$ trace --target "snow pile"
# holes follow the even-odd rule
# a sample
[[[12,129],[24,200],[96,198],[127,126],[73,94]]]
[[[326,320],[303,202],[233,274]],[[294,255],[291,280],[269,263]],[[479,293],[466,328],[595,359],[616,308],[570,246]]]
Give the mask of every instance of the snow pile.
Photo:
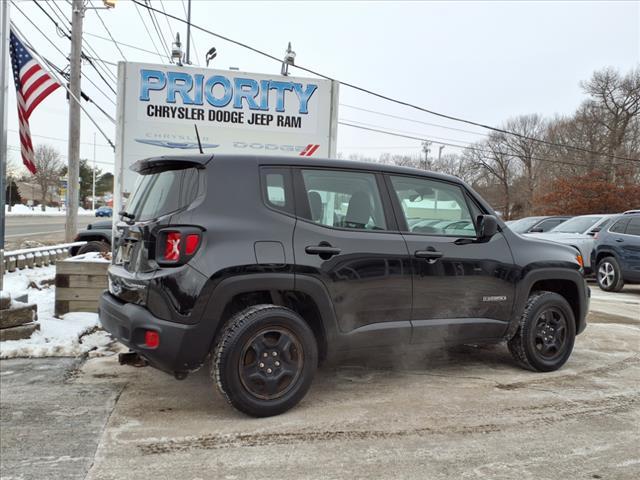
[[[99,325],[97,313],[76,312],[68,313],[60,319],[54,317],[55,295],[55,287],[51,284],[55,274],[55,265],[38,269],[18,271],[6,274],[4,281],[4,289],[10,292],[13,298],[27,292],[29,303],[36,303],[38,307],[38,319],[41,329],[37,331],[28,339],[0,342],[0,358],[62,356],[77,356],[91,351],[98,354],[106,353],[108,345],[112,342],[111,338],[106,332],[97,329]]]
[[[89,252],[84,254],[79,255],[65,259],[65,262],[84,262],[109,263],[111,262],[110,256],[110,252],[103,253],[101,252]]]
[[[10,216],[12,215],[21,216],[25,215],[46,216],[55,216],[57,215],[62,216],[66,215],[66,210],[62,208],[45,206],[45,211],[42,211],[41,206],[37,205],[32,208],[22,204],[17,204],[12,206],[11,211],[8,211],[8,206],[5,207],[6,214]],[[78,215],[95,215],[95,210],[85,209],[79,206],[78,211]]]

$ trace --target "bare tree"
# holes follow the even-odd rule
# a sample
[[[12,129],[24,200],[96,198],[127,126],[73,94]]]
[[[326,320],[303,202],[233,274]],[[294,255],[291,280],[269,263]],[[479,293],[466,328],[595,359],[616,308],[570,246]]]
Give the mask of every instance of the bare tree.
[[[51,200],[50,189],[59,184],[61,172],[63,166],[60,160],[60,154],[54,147],[44,144],[40,144],[35,148],[34,152],[36,171],[34,178],[41,190],[41,205],[43,210],[47,203],[47,199]]]
[[[524,195],[520,198],[524,215],[531,215],[533,211],[534,194],[536,190],[541,165],[544,161],[542,160],[549,149],[546,145],[531,139],[540,139],[544,137],[547,125],[540,115],[536,114],[524,115],[508,120],[504,126],[505,130],[517,133],[522,136],[510,135],[501,136],[498,140],[504,142],[503,150],[511,155],[521,164],[525,189]]]
[[[474,162],[468,157],[456,154],[445,154],[439,159],[435,159],[432,163],[432,167],[433,171],[455,176],[461,179],[467,183],[471,184],[478,178],[478,164]]]
[[[485,182],[490,184],[496,181],[502,190],[501,215],[507,220],[511,218],[513,205],[512,190],[513,181],[517,171],[514,164],[514,157],[505,151],[505,138],[504,134],[498,133],[491,133],[485,141],[474,144],[470,148],[465,151],[465,157],[467,162],[469,162],[477,168],[485,178]]]
[[[593,76],[587,81],[581,84],[584,90],[592,98],[586,101],[586,106],[593,116],[594,120],[604,128],[606,139],[603,150],[610,155],[622,156],[629,153],[625,147],[625,141],[630,128],[633,124],[633,120],[640,115],[640,67],[632,70],[625,75],[620,74],[616,69],[608,68],[594,72]],[[609,180],[615,181],[616,171],[616,162],[614,158],[607,157],[606,163]]]

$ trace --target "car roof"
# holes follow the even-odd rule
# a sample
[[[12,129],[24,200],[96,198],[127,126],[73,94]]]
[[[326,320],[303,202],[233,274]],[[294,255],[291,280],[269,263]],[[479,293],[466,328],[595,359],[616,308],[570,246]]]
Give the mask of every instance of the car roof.
[[[464,183],[456,176],[413,168],[369,162],[313,157],[254,155],[230,154],[193,154],[191,155],[177,155],[147,158],[139,160],[131,166],[131,170],[138,171],[151,169],[155,166],[160,166],[164,164],[173,164],[182,162],[196,166],[205,166],[210,162],[215,163],[219,161],[231,161],[251,164],[314,167],[323,167],[341,169],[353,169],[418,176],[426,176],[458,183]]]

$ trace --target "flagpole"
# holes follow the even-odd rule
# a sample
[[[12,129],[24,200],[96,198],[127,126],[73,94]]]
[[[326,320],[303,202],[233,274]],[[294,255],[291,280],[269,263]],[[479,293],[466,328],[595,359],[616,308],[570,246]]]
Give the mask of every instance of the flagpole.
[[[0,221],[0,291],[3,291],[4,263],[5,231],[5,212],[6,190],[5,184],[6,168],[8,160],[7,115],[8,101],[8,83],[7,79],[8,63],[9,18],[9,2],[3,1],[0,6],[0,102],[1,106],[0,119]]]

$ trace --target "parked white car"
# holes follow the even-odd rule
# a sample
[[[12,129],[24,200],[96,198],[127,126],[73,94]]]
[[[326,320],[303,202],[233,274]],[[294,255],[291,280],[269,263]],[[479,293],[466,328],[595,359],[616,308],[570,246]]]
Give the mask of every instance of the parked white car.
[[[549,231],[544,233],[530,233],[525,235],[572,246],[578,250],[582,256],[584,264],[585,273],[591,273],[592,269],[591,262],[591,253],[594,247],[598,232],[607,226],[616,215],[610,214],[594,214],[578,216],[566,221]]]

